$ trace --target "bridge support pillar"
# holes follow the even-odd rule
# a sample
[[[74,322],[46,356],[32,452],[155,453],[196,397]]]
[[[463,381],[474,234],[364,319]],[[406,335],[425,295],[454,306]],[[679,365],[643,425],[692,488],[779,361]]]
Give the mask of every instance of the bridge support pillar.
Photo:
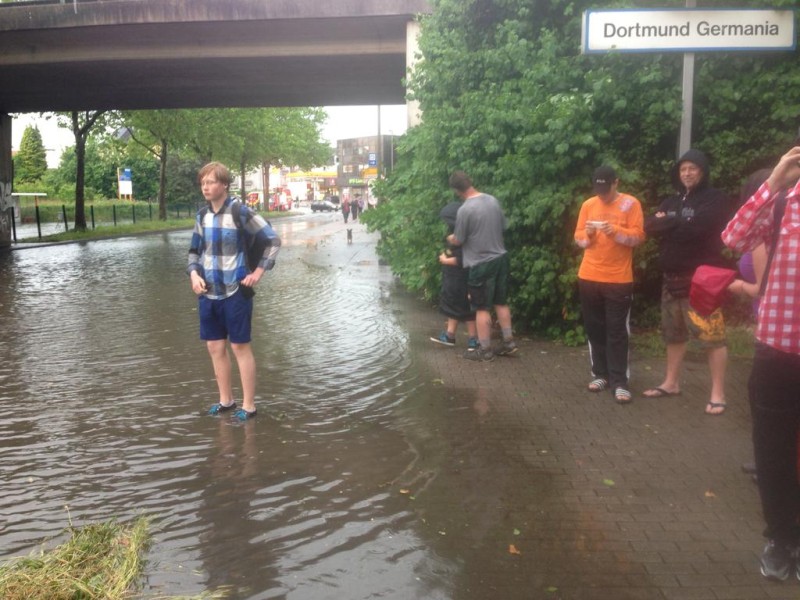
[[[419,51],[418,38],[420,34],[420,25],[418,21],[412,20],[407,23],[406,30],[406,69],[407,75],[411,73],[417,61],[416,57]],[[411,128],[417,125],[421,122],[421,115],[418,101],[407,101],[407,127]]]
[[[13,173],[12,150],[12,120],[9,114],[0,112],[0,250],[7,248],[11,245],[11,232],[13,213],[8,209],[12,207],[12,189]]]

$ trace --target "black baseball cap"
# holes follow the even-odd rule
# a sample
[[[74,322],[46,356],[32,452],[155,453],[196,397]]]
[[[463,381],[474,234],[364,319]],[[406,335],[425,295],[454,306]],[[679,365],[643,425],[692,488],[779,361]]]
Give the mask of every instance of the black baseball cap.
[[[604,165],[597,168],[592,175],[593,192],[602,194],[608,192],[613,184],[618,179],[615,170],[611,167],[607,165]]]

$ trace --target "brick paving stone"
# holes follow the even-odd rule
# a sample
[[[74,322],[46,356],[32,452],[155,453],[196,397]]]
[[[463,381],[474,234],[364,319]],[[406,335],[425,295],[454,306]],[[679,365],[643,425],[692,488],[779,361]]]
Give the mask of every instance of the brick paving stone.
[[[432,529],[431,520],[478,520],[458,534],[471,548],[442,544],[441,554],[458,562],[469,575],[457,598],[482,599],[506,598],[694,600],[800,598],[800,583],[794,580],[778,584],[764,580],[758,572],[758,555],[763,545],[761,513],[757,490],[750,477],[741,472],[741,464],[752,460],[746,386],[750,368],[749,361],[732,359],[726,382],[728,409],[720,418],[702,414],[710,389],[704,356],[689,352],[678,398],[644,399],[641,391],[661,381],[664,359],[631,357],[633,403],[620,407],[608,393],[593,394],[584,389],[590,378],[587,348],[571,348],[518,335],[518,355],[477,364],[462,359],[463,339],[454,350],[430,343],[427,337],[441,328],[441,317],[428,305],[398,291],[396,300],[409,331],[412,366],[420,373],[420,396],[431,400],[426,412],[436,428],[437,442],[450,451],[449,460],[471,461],[472,469],[462,468],[458,476],[442,471],[433,476],[428,495],[417,494],[417,509]],[[503,553],[508,543],[517,543],[520,554],[511,558]],[[488,546],[502,552],[487,561]],[[478,490],[488,497],[479,502],[473,499]]]

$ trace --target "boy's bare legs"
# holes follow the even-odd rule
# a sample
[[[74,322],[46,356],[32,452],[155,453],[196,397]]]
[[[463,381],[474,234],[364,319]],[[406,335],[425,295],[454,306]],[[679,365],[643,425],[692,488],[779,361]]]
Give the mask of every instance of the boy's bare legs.
[[[219,403],[225,406],[230,406],[233,402],[233,398],[231,382],[231,365],[230,358],[227,351],[227,341],[223,339],[221,340],[213,340],[207,341],[207,348],[212,361],[215,376],[219,390]]]
[[[232,343],[231,347],[236,359],[241,379],[243,397],[242,408],[248,412],[252,412],[256,411],[255,402],[256,374],[256,364],[250,343],[236,344]]]

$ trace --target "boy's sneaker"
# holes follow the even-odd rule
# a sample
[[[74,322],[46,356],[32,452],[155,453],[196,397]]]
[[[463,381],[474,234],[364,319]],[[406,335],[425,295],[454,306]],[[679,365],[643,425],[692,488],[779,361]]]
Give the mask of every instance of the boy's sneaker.
[[[233,410],[237,408],[236,402],[229,405],[225,405],[218,403],[212,406],[208,411],[208,415],[215,416]]]
[[[760,571],[763,576],[770,579],[783,581],[787,579],[794,566],[794,559],[792,551],[787,545],[779,543],[773,540],[769,540],[762,553],[760,559]]]
[[[456,341],[455,338],[452,338],[447,335],[446,331],[442,331],[437,338],[433,336],[429,338],[432,341],[449,347],[455,346]]]
[[[484,362],[493,361],[495,356],[491,349],[484,349],[480,347],[474,350],[468,349],[462,356],[466,359],[474,361]]]
[[[246,410],[242,408],[238,410],[233,414],[233,418],[240,421],[246,421],[253,418],[257,416],[257,411],[255,410],[251,412]]]
[[[478,339],[474,337],[470,337],[468,341],[468,351],[472,351],[477,350],[480,346]]]
[[[509,356],[517,352],[518,348],[514,340],[507,340],[509,341],[504,341],[494,350],[494,354],[501,356]]]

